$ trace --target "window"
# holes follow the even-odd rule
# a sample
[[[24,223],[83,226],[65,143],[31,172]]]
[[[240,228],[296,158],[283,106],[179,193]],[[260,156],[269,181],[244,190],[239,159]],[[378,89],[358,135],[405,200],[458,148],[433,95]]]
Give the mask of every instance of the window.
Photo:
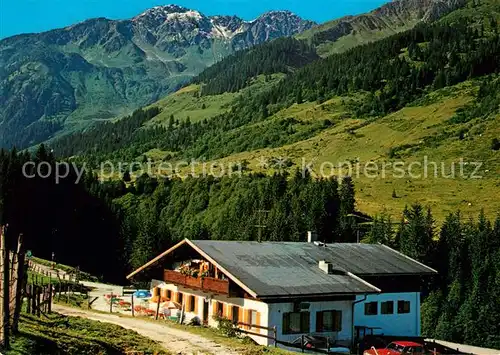
[[[237,306],[232,306],[232,319],[233,323],[238,323],[240,321],[239,318],[239,307]]]
[[[386,348],[386,349],[393,350],[398,353],[402,353],[404,349],[405,348],[401,345],[394,343],[390,343]]]
[[[191,296],[193,295],[189,296],[188,297],[187,312],[193,312],[195,309],[195,296]]]
[[[221,317],[223,316],[223,303],[219,302],[217,302],[217,315]]]
[[[167,297],[168,299],[172,299],[172,291],[171,290],[167,290]]]
[[[283,334],[292,334],[309,333],[310,327],[310,312],[295,312],[293,313],[283,313]]]
[[[249,320],[251,325],[258,325],[257,315],[257,311],[253,310],[250,310],[249,313]],[[255,327],[250,327],[253,328]]]
[[[330,310],[328,311],[322,311],[316,313],[316,332],[341,331],[342,329],[342,311]]]
[[[401,314],[410,313],[410,301],[404,301],[400,300],[399,302],[398,300],[398,314]]]
[[[394,302],[392,301],[381,302],[381,314],[393,314],[394,312]]]
[[[377,315],[378,313],[378,303],[376,302],[367,302],[369,303],[365,303],[365,315]]]
[[[178,294],[178,303],[182,305],[183,303],[183,295],[180,291]]]

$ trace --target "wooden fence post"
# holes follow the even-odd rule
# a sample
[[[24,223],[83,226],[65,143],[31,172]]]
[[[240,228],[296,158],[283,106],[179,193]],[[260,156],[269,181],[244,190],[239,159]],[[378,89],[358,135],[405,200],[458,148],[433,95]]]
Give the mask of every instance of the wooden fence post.
[[[41,301],[40,306],[41,304],[41,310],[42,312],[46,312],[46,288],[45,286],[41,286]]]
[[[31,312],[31,292],[30,285],[26,285],[26,289],[27,303],[27,308],[26,310],[29,315]]]
[[[23,247],[23,234],[21,233],[18,238],[17,256],[15,266],[15,276],[17,280],[16,283],[14,312],[12,325],[12,329],[13,333],[18,333],[18,327],[20,315],[21,310],[23,301],[23,290],[26,290],[27,273],[25,261],[25,255]]]
[[[160,303],[161,299],[159,295],[157,301],[157,306],[155,320],[158,320],[159,314]]]
[[[32,301],[31,310],[31,314],[36,314],[36,286],[37,285],[33,284],[31,286]]]
[[[48,297],[48,301],[47,312],[50,313],[51,313],[52,295],[52,290],[53,288],[50,277],[49,279],[49,283],[48,288],[49,288],[48,293],[49,291]]]
[[[111,292],[110,297],[110,313],[112,313],[113,299],[113,292]]]
[[[273,326],[273,332],[274,340],[274,344],[275,348],[276,348],[278,344],[277,343],[277,327],[275,326]]]
[[[133,317],[135,317],[134,304],[134,294],[132,294],[131,299],[131,312]]]
[[[70,301],[70,286],[68,283],[67,290],[67,302],[69,305]]]
[[[60,301],[62,289],[63,286],[62,283],[59,273],[57,271],[58,285],[59,286],[58,293],[58,299],[56,300]]]
[[[2,285],[2,295],[3,299],[2,306],[3,315],[2,320],[2,344],[5,350],[9,348],[9,338],[10,316],[10,288],[9,277],[10,267],[9,269],[10,260],[9,251],[7,247],[5,231],[5,227],[1,226],[0,236],[1,240],[0,245],[3,260],[2,265],[3,280]]]
[[[38,317],[41,317],[41,303],[40,301],[42,290],[41,286],[36,286],[37,291],[36,294],[37,311],[36,313]]]

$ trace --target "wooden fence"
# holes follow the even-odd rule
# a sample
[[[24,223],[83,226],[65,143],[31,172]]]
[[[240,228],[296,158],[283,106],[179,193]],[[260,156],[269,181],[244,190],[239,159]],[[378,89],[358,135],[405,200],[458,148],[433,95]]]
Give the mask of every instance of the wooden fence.
[[[9,250],[6,238],[7,226],[0,226],[0,322],[0,343],[4,349],[9,349],[9,339],[10,333],[17,333],[20,314],[22,303],[22,290],[26,280],[26,274],[25,261],[23,247],[23,234],[18,235],[17,248],[13,251]]]
[[[307,352],[311,352],[323,354],[327,354],[334,355],[338,353],[329,351],[330,347],[329,340],[330,339],[326,338],[326,350],[321,349],[307,348],[304,345],[304,335],[301,336],[301,344],[296,344],[284,341],[279,340],[277,337],[277,326],[267,327],[259,325],[246,323],[242,322],[238,322],[234,325],[238,327],[238,332],[249,335],[257,336],[272,340],[274,347],[278,347],[278,344],[291,348],[300,349],[303,354],[307,349]],[[246,327],[250,329],[262,329],[273,332],[273,335],[263,334],[250,331],[246,329],[242,329],[241,327]]]

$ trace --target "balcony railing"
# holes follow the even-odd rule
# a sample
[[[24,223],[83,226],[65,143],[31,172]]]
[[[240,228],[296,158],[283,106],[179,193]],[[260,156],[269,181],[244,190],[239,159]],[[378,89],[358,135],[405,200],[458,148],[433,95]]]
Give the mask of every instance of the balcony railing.
[[[164,270],[164,281],[187,287],[220,294],[229,294],[229,284],[228,280],[222,280],[209,277],[201,277],[197,278],[190,276],[181,274],[180,272],[169,270]]]

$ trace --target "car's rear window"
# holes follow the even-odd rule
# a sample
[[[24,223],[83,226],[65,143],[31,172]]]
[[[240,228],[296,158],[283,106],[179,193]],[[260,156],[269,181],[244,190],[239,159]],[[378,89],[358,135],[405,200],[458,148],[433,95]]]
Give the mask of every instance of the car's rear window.
[[[390,343],[387,347],[387,349],[392,350],[399,352],[402,352],[404,349],[404,347],[398,344],[394,343]]]

